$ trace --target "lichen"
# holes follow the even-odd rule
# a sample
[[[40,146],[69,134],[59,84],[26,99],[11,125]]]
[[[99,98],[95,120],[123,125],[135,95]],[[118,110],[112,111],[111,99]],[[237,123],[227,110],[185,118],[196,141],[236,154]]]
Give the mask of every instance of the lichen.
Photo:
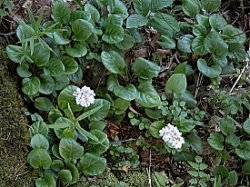
[[[1,44],[0,45],[0,139],[1,137],[0,144],[0,186],[7,187],[16,187],[33,186],[34,182],[34,174],[32,169],[26,164],[26,160],[28,152],[28,130],[27,121],[25,117],[21,114],[22,99],[19,93],[19,89],[17,85],[17,80],[9,70],[7,66],[7,61],[3,55]]]

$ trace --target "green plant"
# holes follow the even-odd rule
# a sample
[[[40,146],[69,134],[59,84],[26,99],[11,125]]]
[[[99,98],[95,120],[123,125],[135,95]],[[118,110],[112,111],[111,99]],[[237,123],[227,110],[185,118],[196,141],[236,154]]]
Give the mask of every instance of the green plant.
[[[110,157],[110,161],[116,163],[112,166],[122,170],[126,170],[126,168],[136,168],[139,166],[140,162],[139,160],[139,156],[137,152],[133,147],[133,145],[126,143],[126,145],[120,141],[118,140],[117,140],[113,143],[111,143],[109,150]]]
[[[28,161],[31,166],[35,168],[40,168],[45,170],[40,172],[40,177],[36,181],[36,186],[41,186],[45,184],[49,186],[56,186],[56,180],[60,180],[65,184],[75,184],[79,179],[79,173],[83,173],[86,175],[97,175],[103,172],[106,167],[106,160],[101,155],[109,148],[109,141],[106,134],[101,131],[105,128],[105,123],[101,121],[108,113],[109,109],[109,102],[102,99],[96,99],[94,104],[88,107],[83,112],[83,108],[75,104],[73,93],[78,87],[73,86],[69,86],[62,90],[58,97],[58,103],[59,109],[54,108],[49,111],[48,117],[49,123],[38,121],[32,124],[30,130],[32,151],[28,154]],[[89,122],[89,131],[87,131],[82,122],[84,120],[85,126],[88,120]],[[56,136],[50,137],[49,135],[54,132]],[[78,111],[82,111],[78,113],[76,118],[74,112]]]
[[[212,78],[218,77],[221,74],[232,68],[229,68],[232,66],[231,61],[235,62],[239,62],[245,59],[246,53],[244,46],[244,42],[246,41],[246,35],[239,29],[227,23],[222,14],[218,10],[220,6],[221,1],[217,0],[210,2],[203,0],[195,1],[197,0],[183,0],[182,3],[182,9],[185,15],[189,17],[192,21],[189,25],[189,29],[187,30],[192,30],[192,32],[181,36],[178,40],[177,46],[180,51],[187,54],[194,54],[198,60],[197,61],[197,68],[201,73],[207,77]],[[187,33],[183,29],[182,32]]]
[[[149,26],[158,31],[161,35],[160,40],[159,38],[158,44],[165,47],[166,48],[171,48],[169,49],[175,48],[175,43],[173,39],[172,38],[174,34],[174,32],[179,32],[180,30],[179,24],[175,18],[169,14],[164,13],[161,10],[171,6],[173,4],[173,0],[165,0],[161,1],[157,0],[136,0],[132,2],[136,12],[136,13],[129,16],[126,22],[126,27],[129,28],[137,28],[148,25]]]
[[[166,176],[165,172],[161,171],[163,172],[155,172],[152,174],[152,178],[154,183],[157,187],[166,187],[164,186],[178,187],[182,186],[183,183],[172,184],[170,178],[169,180],[168,176]]]
[[[106,169],[106,160],[102,155],[108,150],[109,161],[116,167],[124,170],[128,167],[137,168],[140,163],[139,151],[150,149],[178,161],[187,161],[191,168],[187,173],[193,178],[189,180],[190,186],[205,186],[213,182],[214,186],[238,184],[238,169],[232,166],[229,158],[240,158],[238,162],[243,162],[242,172],[248,175],[250,141],[249,92],[243,92],[242,96],[237,97],[221,90],[220,84],[224,83],[221,74],[239,70],[241,61],[246,60],[246,52],[244,46],[246,35],[240,30],[227,23],[219,9],[221,0],[206,1],[202,0],[183,0],[181,6],[171,0],[137,0],[127,4],[132,6],[132,15],[128,14],[128,5],[119,0],[72,1],[73,7],[61,0],[53,1],[51,20],[43,23],[43,11],[36,17],[28,10],[30,24],[20,19],[16,32],[19,43],[6,46],[6,51],[10,59],[17,64],[17,73],[22,79],[22,90],[32,112],[24,108],[23,112],[33,120],[30,130],[32,149],[29,154],[28,161],[31,166],[39,170],[39,177],[36,181],[36,186],[55,186],[59,183],[66,185],[76,184],[81,173],[87,176],[98,175]],[[106,123],[131,125],[139,131],[136,141],[124,144],[118,135],[111,145],[104,131]],[[147,57],[139,57],[131,54],[142,45],[153,48],[158,47],[172,54],[178,63],[169,62],[154,51]],[[204,105],[203,97],[196,94],[199,90],[201,74],[210,78],[209,101]],[[156,186],[182,186],[169,180],[165,173],[154,172],[152,176]],[[211,149],[211,168],[201,161],[206,139]],[[164,71],[161,66],[163,62],[173,64],[164,76],[158,77]],[[144,40],[146,34],[155,36],[149,42]],[[211,120],[207,123],[211,115],[217,119],[215,125]],[[242,86],[246,78],[243,74],[241,81]],[[85,87],[89,84],[95,91]],[[160,84],[154,84],[157,80]]]
[[[199,186],[203,187],[208,186],[208,184],[210,181],[210,175],[204,171],[208,169],[208,165],[204,163],[203,163],[202,159],[203,161],[202,157],[198,156],[195,157],[195,162],[188,161],[188,162],[191,167],[191,168],[188,172],[192,178],[192,179],[189,180],[189,186]]]
[[[250,153],[248,149],[249,145],[249,117],[243,117],[245,112],[249,110],[249,93],[244,91],[242,96],[234,96],[222,91],[212,99],[212,103],[217,104],[216,113],[222,116],[217,118],[217,122],[213,128],[216,128],[215,132],[211,133],[207,140],[208,144],[217,152],[213,157],[213,161],[216,167],[214,169],[214,186],[225,185],[225,184],[232,185],[236,185],[238,182],[238,167],[229,166],[230,160],[231,155],[234,155],[242,161],[246,160],[245,161],[246,165]],[[243,166],[241,169],[243,173],[245,170]]]

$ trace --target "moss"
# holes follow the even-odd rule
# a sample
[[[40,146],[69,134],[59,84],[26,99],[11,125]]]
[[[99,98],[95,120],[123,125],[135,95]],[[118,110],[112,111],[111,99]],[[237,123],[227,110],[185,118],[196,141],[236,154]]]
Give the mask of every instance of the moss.
[[[6,60],[3,56],[2,48],[0,45],[0,139],[1,137],[0,144],[0,186],[7,187],[16,187],[33,186],[33,178],[34,174],[27,164],[26,160],[28,152],[28,134],[27,121],[21,113],[22,100],[19,94],[16,79],[9,71]]]
[[[95,177],[81,177],[79,181],[74,187],[109,187],[117,185],[119,182],[119,181],[116,177],[110,170],[108,167],[105,172],[100,175],[99,175]]]
[[[126,173],[128,174],[123,174],[120,178],[120,180],[126,183],[128,187],[143,187],[148,186],[148,177],[146,173],[146,172],[135,171],[131,171],[131,172]]]
[[[73,187],[143,187],[148,186],[148,178],[145,172],[133,171],[128,172],[127,174],[118,172],[116,177],[114,174],[115,171],[112,171],[108,168],[104,173],[98,176],[94,177],[81,177],[80,181]]]

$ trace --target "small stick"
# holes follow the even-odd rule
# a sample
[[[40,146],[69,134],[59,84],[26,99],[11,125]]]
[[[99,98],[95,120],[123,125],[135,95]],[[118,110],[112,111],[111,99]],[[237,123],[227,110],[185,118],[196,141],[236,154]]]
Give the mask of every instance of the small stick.
[[[138,115],[140,115],[139,111],[138,113],[134,108],[131,107],[133,106],[129,106],[129,110],[135,114]]]
[[[234,89],[242,76],[244,72],[248,66],[248,62],[249,63],[247,59],[246,64],[242,70],[240,74],[233,85],[229,92],[230,95]]]
[[[201,82],[202,84],[203,75],[200,73],[199,73],[197,82],[196,87],[195,93],[194,97],[196,98],[198,94],[200,88]]]
[[[148,177],[149,183],[149,187],[152,187],[151,172],[151,159],[152,161],[151,148],[150,151],[150,153],[149,157],[150,155],[149,160],[149,166],[147,170]]]

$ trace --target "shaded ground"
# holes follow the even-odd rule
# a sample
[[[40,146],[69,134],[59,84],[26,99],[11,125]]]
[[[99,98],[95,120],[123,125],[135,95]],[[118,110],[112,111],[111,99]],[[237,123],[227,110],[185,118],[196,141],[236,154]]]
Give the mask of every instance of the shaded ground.
[[[3,55],[1,44],[0,45],[0,139],[0,187],[14,187],[33,186],[33,174],[31,169],[26,164],[26,160],[28,152],[28,133],[27,122],[25,118],[21,113],[20,109],[22,104],[22,100],[20,96],[19,91],[15,77],[13,77],[13,73],[10,72],[7,66],[7,63]]]

